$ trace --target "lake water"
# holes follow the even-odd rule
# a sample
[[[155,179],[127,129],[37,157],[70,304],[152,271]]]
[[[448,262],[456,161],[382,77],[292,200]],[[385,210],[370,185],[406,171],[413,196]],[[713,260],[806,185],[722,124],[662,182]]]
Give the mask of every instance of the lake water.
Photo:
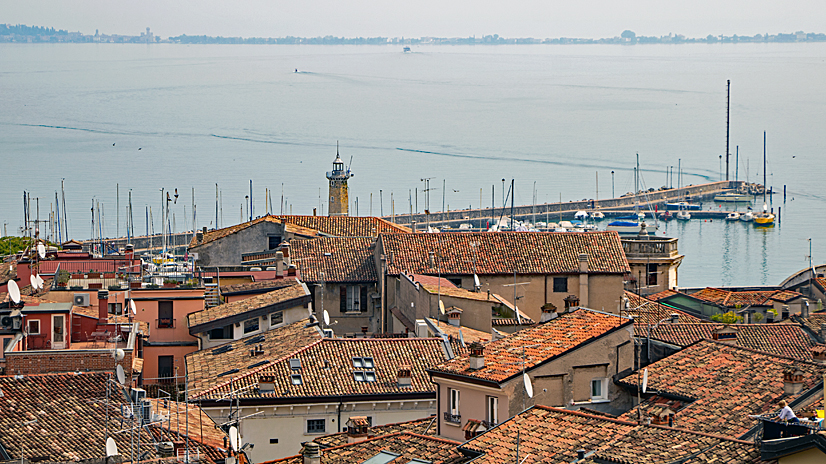
[[[535,182],[538,202],[612,196],[632,190],[635,153],[639,153],[645,187],[665,185],[669,166],[683,167],[683,185],[720,179],[725,142],[726,79],[731,79],[731,179],[735,176],[735,145],[740,146],[739,178],[762,182],[762,130],[768,131],[768,183],[780,191],[787,185],[787,200],[775,195],[773,207],[782,207],[781,223],[769,231],[721,221],[666,225],[664,233],[680,238],[680,250],[686,257],[680,269],[681,286],[774,284],[807,265],[808,238],[813,238],[814,261],[826,262],[826,240],[814,233],[826,225],[822,180],[826,158],[826,90],[826,43],[615,46],[463,46],[415,47],[411,54],[390,46],[121,45],[107,44],[0,44],[0,140],[4,177],[0,185],[0,218],[14,234],[22,224],[22,190],[40,198],[40,215],[45,218],[64,177],[72,238],[89,238],[91,199],[105,203],[104,236],[124,235],[126,218],[116,216],[116,183],[120,189],[121,211],[131,188],[136,232],[145,233],[145,207],[152,206],[155,228],[159,229],[160,187],[182,194],[173,209],[176,230],[191,229],[191,190],[194,186],[198,227],[215,225],[215,183],[222,197],[222,226],[238,222],[253,179],[255,215],[265,214],[265,187],[273,191],[273,210],[279,213],[283,188],[287,213],[311,214],[326,196],[325,171],[330,170],[338,140],[343,160],[352,162],[351,199],[358,198],[360,215],[375,214],[391,214],[391,193],[398,213],[409,211],[409,191],[419,188],[418,210],[425,209],[422,178],[431,178],[431,210],[441,210],[444,180],[444,202],[452,209],[475,206],[491,206],[491,186],[500,205],[502,178],[516,178],[516,204],[530,204]]]

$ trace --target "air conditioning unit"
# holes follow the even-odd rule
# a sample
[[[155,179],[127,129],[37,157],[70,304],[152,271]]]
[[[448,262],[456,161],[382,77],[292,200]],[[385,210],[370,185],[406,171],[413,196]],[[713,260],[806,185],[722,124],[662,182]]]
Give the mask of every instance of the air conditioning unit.
[[[86,307],[90,306],[90,298],[88,293],[77,293],[73,295],[73,305]]]
[[[133,404],[141,404],[146,397],[146,390],[139,388],[132,388],[130,394],[131,399]]]
[[[0,317],[0,328],[7,330],[21,330],[22,324],[22,317],[18,316],[11,316],[8,315]]]

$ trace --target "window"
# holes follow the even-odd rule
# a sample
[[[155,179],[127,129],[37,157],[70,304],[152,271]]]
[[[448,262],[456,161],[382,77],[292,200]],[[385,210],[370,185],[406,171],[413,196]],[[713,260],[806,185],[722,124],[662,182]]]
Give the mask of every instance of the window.
[[[111,314],[118,315],[122,315],[123,313],[122,303],[108,303],[108,313]]]
[[[606,400],[607,398],[607,379],[601,378],[591,380],[591,401]]]
[[[270,438],[269,441],[270,444],[278,444],[278,438]]]
[[[375,371],[354,371],[354,380],[358,382],[376,382],[376,375]]]
[[[307,434],[321,434],[325,433],[326,419],[307,419]]]
[[[170,356],[158,356],[158,376],[162,379],[170,379],[173,377],[174,367],[174,356],[168,355]]]
[[[270,250],[274,250],[279,248],[281,241],[281,236],[279,235],[272,236],[268,236],[268,249]]]
[[[340,286],[340,310],[342,313],[349,312],[362,312],[366,311],[367,290],[367,286]]]
[[[657,263],[651,264],[650,262],[647,266],[647,285],[652,286],[656,286],[658,278]]]
[[[553,277],[553,293],[564,293],[568,292],[568,281],[567,277]]]
[[[5,351],[12,340],[12,338],[4,338],[3,341],[3,351]]]
[[[28,320],[28,334],[31,335],[36,335],[40,334],[40,321],[36,319],[31,319],[33,320]]]
[[[353,360],[353,367],[358,369],[362,369],[364,366],[363,362],[363,358],[359,357],[354,357]]]
[[[487,408],[486,417],[486,421],[488,422],[488,426],[491,427],[498,423],[498,397],[492,396],[486,396],[486,410]]]
[[[260,330],[259,329],[259,318],[256,318],[245,321],[244,322],[244,326],[243,333],[245,334]]]
[[[449,389],[450,396],[449,394],[450,402],[449,406],[450,408],[450,413],[453,415],[459,415],[460,390],[455,389]]]
[[[158,301],[158,328],[174,328],[173,307],[173,301]]]
[[[447,280],[454,284],[456,286],[460,288],[462,288],[462,279],[460,278],[447,278]]]
[[[270,314],[270,324],[271,326],[275,326],[284,322],[283,315],[283,311],[277,311],[275,312]]]
[[[374,361],[372,357],[353,357],[353,367],[357,369],[374,369]]]
[[[301,385],[302,383],[302,381],[301,374],[292,374],[291,377],[291,381],[292,385]]]
[[[233,325],[228,325],[223,327],[210,330],[209,333],[209,338],[212,340],[233,339]]]

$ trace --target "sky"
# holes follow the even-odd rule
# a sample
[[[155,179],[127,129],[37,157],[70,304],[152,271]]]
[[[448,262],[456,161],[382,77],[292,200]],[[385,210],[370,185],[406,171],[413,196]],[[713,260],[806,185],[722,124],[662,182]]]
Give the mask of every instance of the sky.
[[[462,37],[498,34],[505,37],[614,37],[627,28],[640,35],[657,36],[673,33],[694,37],[723,34],[754,35],[760,33],[825,32],[826,1],[820,0],[514,0],[407,0],[143,0],[135,2],[104,0],[0,0],[0,23],[46,26],[92,34],[99,28],[100,33],[137,35],[148,26],[159,36],[195,35],[263,37],[303,36],[388,37]]]

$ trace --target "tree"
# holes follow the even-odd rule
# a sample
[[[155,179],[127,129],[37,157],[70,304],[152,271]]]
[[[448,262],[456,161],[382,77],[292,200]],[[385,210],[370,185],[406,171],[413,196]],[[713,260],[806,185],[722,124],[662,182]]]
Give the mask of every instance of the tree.
[[[717,322],[728,324],[736,323],[742,321],[742,317],[736,315],[733,311],[729,311],[729,312],[721,314],[716,314],[711,316],[712,321]]]
[[[622,32],[621,37],[625,39],[635,39],[636,36],[634,32],[630,30],[626,30]]]

